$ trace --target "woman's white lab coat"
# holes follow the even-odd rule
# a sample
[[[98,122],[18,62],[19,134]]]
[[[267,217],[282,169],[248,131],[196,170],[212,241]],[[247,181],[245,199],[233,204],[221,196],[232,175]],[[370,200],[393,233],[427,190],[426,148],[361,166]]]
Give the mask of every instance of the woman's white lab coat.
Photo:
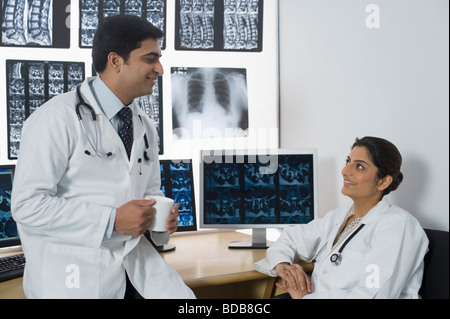
[[[418,292],[421,285],[424,265],[423,260],[428,248],[428,240],[424,231],[416,219],[406,211],[390,204],[385,197],[360,221],[365,225],[348,243],[342,253],[342,258],[339,266],[330,261],[330,256],[338,251],[345,240],[341,240],[336,247],[332,248],[334,240],[341,229],[344,221],[348,215],[347,210],[337,210],[327,213],[323,218],[314,220],[308,224],[287,228],[280,237],[267,251],[267,258],[255,263],[254,269],[272,276],[276,276],[274,268],[279,262],[293,262],[298,259],[309,261],[316,259],[312,276],[312,292],[304,298],[418,298]]]
[[[128,160],[122,141],[98,105],[89,86],[90,78],[82,84],[81,93],[87,103],[93,107],[98,118],[99,141],[98,152],[103,156],[109,152],[114,154],[108,158],[86,155],[85,151],[96,153],[89,144],[76,115],[75,106],[78,100],[75,91],[55,97],[35,111],[24,124],[12,195],[12,214],[17,224],[26,260],[24,279],[24,290],[27,298],[123,298],[125,290],[125,270],[138,292],[146,298],[195,298],[193,294],[173,268],[167,264],[144,236],[135,237],[122,235],[114,232],[110,239],[103,239],[112,208],[116,208],[133,199],[141,199],[148,195],[160,194],[160,169],[157,153],[157,133],[152,121],[135,105],[133,111],[134,142],[130,160]],[[82,115],[89,137],[95,146],[95,127],[88,109],[83,108]],[[151,161],[147,161],[142,157],[145,149],[144,135],[146,131],[150,146],[149,153]],[[137,163],[142,159],[142,171]]]

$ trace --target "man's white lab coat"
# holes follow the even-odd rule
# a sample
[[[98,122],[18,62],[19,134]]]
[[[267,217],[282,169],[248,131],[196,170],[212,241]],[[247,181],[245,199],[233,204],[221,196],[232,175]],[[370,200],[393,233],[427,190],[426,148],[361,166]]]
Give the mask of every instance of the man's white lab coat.
[[[137,291],[146,298],[195,298],[193,294],[173,268],[166,263],[145,237],[126,236],[114,232],[111,238],[104,239],[105,232],[112,208],[116,208],[133,199],[141,199],[149,195],[162,195],[160,188],[160,169],[157,153],[157,132],[152,122],[139,107],[133,106],[134,143],[130,160],[128,160],[124,146],[119,136],[96,102],[88,83],[92,78],[83,81],[80,93],[97,114],[99,135],[98,152],[103,156],[111,151],[112,156],[105,158],[85,154],[86,150],[96,154],[88,142],[76,115],[75,108],[78,101],[75,91],[57,96],[35,111],[25,123],[23,131],[12,196],[12,214],[17,224],[26,260],[24,279],[24,290],[27,298],[123,298],[125,290],[125,269]],[[83,107],[82,115],[89,137],[95,146],[95,127],[90,113]],[[144,132],[148,136],[150,161],[146,161],[142,156],[145,149]],[[138,164],[142,160],[142,172]]]

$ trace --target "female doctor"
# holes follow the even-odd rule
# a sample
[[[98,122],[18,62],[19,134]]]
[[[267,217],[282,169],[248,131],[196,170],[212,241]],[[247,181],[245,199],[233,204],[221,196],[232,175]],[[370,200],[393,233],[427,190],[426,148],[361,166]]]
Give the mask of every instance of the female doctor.
[[[386,140],[373,137],[367,137],[356,140],[342,170],[343,180],[342,193],[352,199],[353,203],[349,209],[331,211],[322,218],[314,220],[308,224],[285,229],[281,236],[267,251],[267,258],[255,263],[255,269],[268,275],[281,277],[281,283],[276,286],[287,291],[293,299],[307,298],[417,298],[423,275],[423,259],[427,251],[428,240],[424,231],[416,219],[406,211],[389,203],[385,196],[398,187],[403,178],[400,168],[402,160],[400,153],[394,145]],[[310,280],[301,266],[294,262],[298,259],[314,262],[314,269]]]
[[[24,275],[24,290],[27,298],[123,298],[127,288],[131,289],[131,296],[150,298],[195,298],[193,294],[173,268],[166,263],[143,234],[152,224],[155,202],[143,199],[150,195],[163,195],[160,189],[160,169],[157,154],[157,134],[154,124],[133,101],[136,97],[151,94],[158,77],[164,74],[160,61],[161,51],[159,40],[164,34],[146,20],[133,16],[116,16],[107,19],[99,26],[94,41],[92,53],[94,67],[100,76],[86,79],[79,90],[57,96],[43,105],[30,116],[24,126],[12,195],[12,214],[17,223],[26,260]],[[123,124],[117,113],[124,107],[132,110],[132,149],[129,155],[118,133]],[[178,211],[175,204],[167,221],[165,239],[176,230]],[[154,236],[157,245],[160,238]]]

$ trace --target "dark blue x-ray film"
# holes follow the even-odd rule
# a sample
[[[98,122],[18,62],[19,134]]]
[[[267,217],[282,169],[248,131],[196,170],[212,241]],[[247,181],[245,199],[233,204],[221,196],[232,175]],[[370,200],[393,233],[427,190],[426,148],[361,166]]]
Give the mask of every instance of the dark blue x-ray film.
[[[234,156],[232,162],[229,157],[203,163],[203,176],[204,190],[203,204],[204,224],[210,225],[233,224],[247,224],[251,225],[260,224],[302,224],[310,222],[314,217],[314,200],[313,155],[297,154],[278,155],[276,163],[272,162],[262,161],[257,157],[245,157],[244,160],[239,160]]]
[[[178,231],[194,231],[197,229],[196,224],[196,217],[194,189],[192,165],[191,160],[182,160],[178,161],[166,160],[160,160],[161,174],[161,189],[166,197],[172,198],[175,202],[179,204],[179,208]]]

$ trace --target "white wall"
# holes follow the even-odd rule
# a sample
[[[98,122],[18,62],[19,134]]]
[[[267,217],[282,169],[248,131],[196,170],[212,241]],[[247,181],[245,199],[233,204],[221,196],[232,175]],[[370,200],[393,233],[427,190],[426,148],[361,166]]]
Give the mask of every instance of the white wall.
[[[392,202],[408,210],[419,219],[423,226],[443,230],[449,230],[449,39],[449,1],[442,0],[280,0],[280,129],[281,147],[317,147],[319,154],[319,207],[321,216],[337,206],[349,202],[340,194],[341,182],[340,170],[355,138],[369,135],[383,137],[395,143],[403,155],[403,170],[405,178],[400,188],[389,196]],[[380,10],[380,27],[371,29],[366,27],[366,19],[372,12],[366,13],[366,7],[370,4],[376,4]]]

